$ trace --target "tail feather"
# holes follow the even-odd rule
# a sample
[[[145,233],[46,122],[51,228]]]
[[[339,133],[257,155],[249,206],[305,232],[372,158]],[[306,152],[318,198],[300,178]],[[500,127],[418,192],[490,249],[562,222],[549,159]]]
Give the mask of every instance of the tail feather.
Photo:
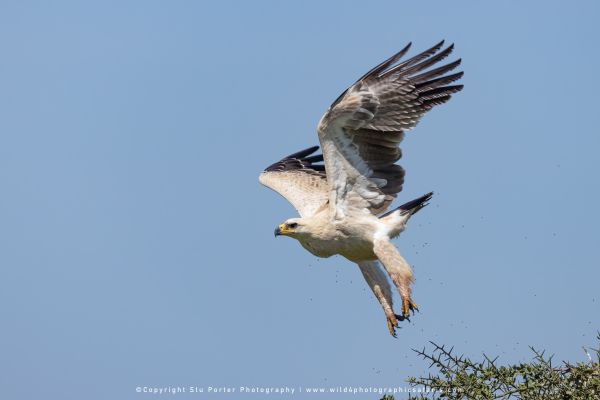
[[[430,192],[416,199],[410,201],[380,216],[379,218],[383,218],[399,210],[401,215],[408,215],[406,214],[412,215],[420,210],[428,204],[427,202],[432,198],[434,192]]]

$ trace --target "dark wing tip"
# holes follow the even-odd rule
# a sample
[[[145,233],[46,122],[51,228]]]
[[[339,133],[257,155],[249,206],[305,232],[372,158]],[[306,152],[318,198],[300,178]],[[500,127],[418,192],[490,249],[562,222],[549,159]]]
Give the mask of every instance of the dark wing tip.
[[[263,172],[279,172],[295,170],[314,171],[320,172],[324,170],[324,165],[316,165],[312,163],[322,162],[323,158],[322,154],[319,154],[308,157],[311,154],[318,150],[320,146],[313,146],[289,155],[274,163],[267,167]]]
[[[357,82],[359,82],[369,78],[369,77],[377,75],[395,63],[406,54],[412,45],[412,42],[409,42],[406,46],[396,53],[381,63],[374,67],[358,79]]]
[[[444,39],[430,48],[396,65],[392,66],[389,69],[380,71],[379,77],[384,78],[391,75],[404,76],[409,76],[419,71],[423,70],[447,57],[454,50],[454,44],[452,44],[438,53],[445,43]]]
[[[319,149],[319,146],[313,146],[308,148],[289,155],[283,158],[284,159],[299,158],[303,158],[313,153]]]
[[[457,59],[456,61],[446,64],[434,69],[429,70],[418,75],[414,75],[410,78],[415,84],[420,85],[424,84],[424,85],[428,84],[431,79],[439,77],[453,70],[461,64],[461,59]],[[458,79],[463,75],[458,76],[452,75]],[[449,76],[445,76],[444,79]]]
[[[324,160],[322,153],[317,155],[312,156],[308,157],[305,157],[303,160],[309,163],[313,163],[325,161]]]
[[[412,46],[412,42],[409,42],[404,48],[376,66],[371,69],[366,73],[359,78],[354,84],[342,92],[330,106],[329,109],[333,108],[342,100],[349,89],[357,83],[378,75],[383,71],[389,67],[394,64],[405,55]]]

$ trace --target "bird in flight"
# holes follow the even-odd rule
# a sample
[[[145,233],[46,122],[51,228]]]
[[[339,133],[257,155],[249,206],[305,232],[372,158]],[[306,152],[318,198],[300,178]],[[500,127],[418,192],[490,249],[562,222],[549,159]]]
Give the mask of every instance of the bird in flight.
[[[395,163],[402,157],[399,145],[407,131],[415,127],[422,116],[435,106],[447,102],[453,94],[462,90],[463,86],[451,84],[462,77],[463,72],[448,74],[460,65],[461,59],[439,66],[435,66],[453,51],[453,44],[443,49],[443,41],[431,48],[404,61],[400,61],[410,48],[410,43],[399,52],[367,72],[336,99],[319,121],[317,129],[322,155],[313,155],[320,148],[316,146],[292,154],[269,166],[260,174],[259,181],[280,194],[294,206],[301,217],[287,219],[275,229],[275,234],[295,238],[308,251],[318,257],[342,256],[358,265],[365,279],[384,310],[390,334],[395,337],[398,322],[408,318],[418,308],[411,297],[412,269],[391,241],[405,229],[408,220],[431,200],[431,192],[388,211],[386,211],[403,187],[405,170]],[[391,287],[387,276],[398,290],[401,300],[400,314],[396,314],[393,308]]]

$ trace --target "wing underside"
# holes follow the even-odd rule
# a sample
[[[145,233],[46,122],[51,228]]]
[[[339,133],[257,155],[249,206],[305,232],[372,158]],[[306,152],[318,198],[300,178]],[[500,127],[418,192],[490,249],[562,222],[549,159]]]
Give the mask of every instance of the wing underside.
[[[296,209],[302,217],[313,215],[327,204],[328,197],[326,193],[328,189],[322,155],[310,155],[318,150],[318,145],[290,155],[271,165],[262,172],[259,178],[260,182],[278,193],[290,202]]]
[[[402,154],[399,146],[405,131],[413,128],[424,114],[432,108],[449,100],[452,94],[461,90],[463,85],[450,85],[463,76],[462,72],[447,74],[461,64],[459,60],[431,69],[453,51],[453,44],[440,51],[444,45],[442,41],[435,46],[405,61],[399,62],[408,51],[410,44],[393,56],[368,72],[338,98],[321,119],[318,128],[330,192],[329,196],[330,204],[336,216],[342,215],[353,209],[367,209],[374,214],[384,212],[402,188],[405,173],[403,168],[396,164]]]

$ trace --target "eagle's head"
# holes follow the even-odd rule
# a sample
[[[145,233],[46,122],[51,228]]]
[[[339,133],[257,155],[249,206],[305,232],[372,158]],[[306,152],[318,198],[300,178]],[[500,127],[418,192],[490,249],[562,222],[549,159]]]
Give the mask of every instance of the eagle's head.
[[[306,232],[306,226],[302,218],[292,218],[287,220],[281,224],[276,228],[274,232],[275,236],[287,236],[296,238]]]

